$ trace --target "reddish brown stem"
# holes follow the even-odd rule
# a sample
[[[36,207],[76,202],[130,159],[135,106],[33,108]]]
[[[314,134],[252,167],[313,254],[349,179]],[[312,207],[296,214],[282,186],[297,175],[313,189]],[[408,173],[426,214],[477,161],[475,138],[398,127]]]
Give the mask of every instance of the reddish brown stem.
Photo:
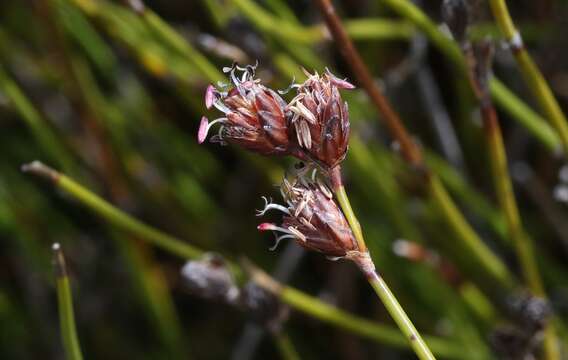
[[[334,192],[338,190],[339,188],[343,186],[341,171],[341,168],[339,164],[329,171],[329,177],[331,182],[332,188]]]
[[[414,142],[397,114],[376,84],[370,72],[364,63],[342,24],[330,0],[315,0],[336,43],[341,53],[351,68],[361,86],[365,89],[375,106],[383,116],[381,118],[393,136],[400,145],[402,155],[406,161],[413,165],[423,165],[423,159],[421,150]]]

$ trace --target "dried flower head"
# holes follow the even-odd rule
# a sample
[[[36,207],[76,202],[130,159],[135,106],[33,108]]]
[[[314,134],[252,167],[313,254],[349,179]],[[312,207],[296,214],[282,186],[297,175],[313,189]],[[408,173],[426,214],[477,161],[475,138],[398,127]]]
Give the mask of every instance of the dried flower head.
[[[350,127],[347,102],[343,102],[339,93],[339,89],[354,89],[353,85],[334,76],[327,69],[323,75],[305,73],[309,78],[302,84],[297,86],[297,95],[290,103],[287,108],[292,114],[290,125],[295,133],[298,145],[309,158],[325,168],[332,169],[344,159],[347,151]]]
[[[223,258],[218,255],[212,254],[206,254],[201,259],[188,261],[183,267],[181,271],[185,287],[190,293],[205,299],[233,303],[237,301],[240,295],[240,292]]]
[[[287,206],[280,205],[272,203],[265,199],[266,203],[264,209],[257,215],[262,215],[270,209],[280,210],[285,214],[281,226],[270,223],[264,223],[257,226],[260,231],[271,230],[280,233],[276,240],[275,248],[282,239],[294,239],[302,246],[310,250],[316,251],[333,258],[344,257],[353,252],[358,252],[359,248],[349,225],[340,209],[334,201],[331,192],[327,186],[314,180],[309,180],[305,177],[298,177],[291,182],[285,178],[281,187],[281,192]]]
[[[212,140],[223,144],[227,142],[239,145],[249,150],[266,155],[274,154],[279,155],[288,153],[288,133],[287,118],[285,114],[286,103],[276,92],[260,84],[260,80],[254,78],[256,66],[240,67],[236,65],[230,68],[225,68],[224,72],[229,73],[233,87],[227,90],[225,85],[221,85],[219,90],[212,85],[208,86],[205,95],[205,104],[208,109],[214,107],[223,112],[224,116],[209,123],[206,117],[202,117],[198,133],[198,142],[202,143],[206,138],[211,127],[216,124],[221,124],[218,134],[214,136]],[[237,72],[242,72],[239,78]]]

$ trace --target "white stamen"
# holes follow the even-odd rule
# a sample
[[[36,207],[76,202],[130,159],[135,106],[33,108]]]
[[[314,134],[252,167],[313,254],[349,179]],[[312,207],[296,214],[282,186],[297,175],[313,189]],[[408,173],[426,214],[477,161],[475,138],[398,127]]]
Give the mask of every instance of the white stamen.
[[[262,197],[265,202],[264,208],[261,210],[256,210],[257,214],[255,215],[260,216],[262,216],[269,210],[273,209],[281,211],[289,215],[290,215],[290,211],[285,207],[281,205],[273,203],[263,196],[264,197]]]
[[[293,239],[297,238],[293,235],[283,235],[276,238],[275,243],[272,247],[269,248],[270,251],[274,251],[278,246],[281,241],[285,239]]]
[[[258,226],[258,228],[259,230],[264,231],[269,230],[274,231],[278,231],[283,233],[288,234],[294,235],[296,233],[294,233],[288,229],[281,227],[271,223],[264,223]]]
[[[221,100],[216,100],[218,101],[214,101],[212,105],[220,111],[226,114],[229,112],[231,112],[231,109],[224,104]]]

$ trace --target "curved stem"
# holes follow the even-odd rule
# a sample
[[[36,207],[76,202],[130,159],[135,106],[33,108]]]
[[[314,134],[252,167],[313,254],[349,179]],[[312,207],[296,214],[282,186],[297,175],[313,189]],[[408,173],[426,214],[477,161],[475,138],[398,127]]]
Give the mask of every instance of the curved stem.
[[[202,255],[204,251],[186,243],[182,240],[166,234],[143,223],[117,208],[68,177],[39,162],[34,162],[23,166],[22,170],[49,180],[55,186],[90,210],[106,219],[111,224],[122,230],[138,235],[140,239],[162,248],[166,251],[183,259],[196,258]],[[279,296],[280,300],[288,304],[295,309],[303,312],[313,317],[342,328],[353,333],[370,339],[376,342],[402,348],[406,347],[406,342],[395,328],[371,322],[342,311],[337,308],[305,294],[291,287],[282,288],[282,291],[274,291],[274,286],[266,285],[277,282],[265,273],[260,285]],[[434,337],[429,337],[428,342],[432,344],[436,352],[445,358],[459,359],[463,358],[460,348],[449,341]],[[242,275],[242,269],[232,262],[228,262],[233,272],[237,276]]]

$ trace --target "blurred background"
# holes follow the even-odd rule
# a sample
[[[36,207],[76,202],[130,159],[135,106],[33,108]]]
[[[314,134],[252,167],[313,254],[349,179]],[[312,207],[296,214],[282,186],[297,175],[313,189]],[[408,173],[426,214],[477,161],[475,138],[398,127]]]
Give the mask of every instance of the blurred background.
[[[195,141],[201,115],[214,119],[218,113],[203,106],[206,85],[226,80],[222,67],[258,62],[257,77],[274,89],[286,89],[291,82],[305,80],[301,67],[320,72],[327,68],[357,84],[326,30],[317,7],[310,1],[258,0],[159,0],[143,3],[106,0],[2,0],[0,8],[0,359],[63,359],[51,248],[52,242],[60,242],[66,255],[74,301],[78,336],[86,359],[258,359],[287,358],[279,336],[254,320],[257,316],[223,302],[205,299],[188,290],[180,270],[187,259],[149,244],[142,235],[124,230],[101,217],[53,184],[20,171],[21,165],[37,159],[70,177],[123,211],[187,243],[235,260],[245,257],[288,284],[348,312],[395,329],[390,317],[352,264],[301,251],[297,245],[284,242],[272,253],[273,236],[256,231],[255,209],[263,208],[262,195],[281,201],[277,185],[292,159],[261,157],[232,147]],[[421,332],[463,351],[440,357],[490,359],[522,349],[508,358],[524,359],[539,343],[540,331],[522,325],[518,312],[506,313],[526,298],[522,281],[510,295],[486,291],[468,254],[460,250],[439,213],[424,194],[419,175],[401,161],[396,145],[378,120],[380,116],[361,89],[342,94],[349,105],[352,128],[350,148],[344,167],[346,186],[379,270]],[[455,62],[414,19],[400,12],[399,4],[413,4],[442,36],[440,1],[334,1],[351,37],[388,98],[426,154],[428,162],[481,238],[520,280],[521,274],[491,179],[487,148],[477,104]],[[493,19],[486,1],[472,1],[471,39],[490,37],[496,41],[495,73],[526,107],[497,106],[523,224],[537,246],[534,252],[552,308],[560,342],[567,346],[568,256],[568,172],[557,135],[543,117]],[[563,0],[510,1],[510,10],[529,50],[562,106],[568,105],[568,45],[565,32],[568,16],[568,2]],[[402,340],[362,336],[291,308],[279,327],[301,358],[352,359],[414,359]]]

